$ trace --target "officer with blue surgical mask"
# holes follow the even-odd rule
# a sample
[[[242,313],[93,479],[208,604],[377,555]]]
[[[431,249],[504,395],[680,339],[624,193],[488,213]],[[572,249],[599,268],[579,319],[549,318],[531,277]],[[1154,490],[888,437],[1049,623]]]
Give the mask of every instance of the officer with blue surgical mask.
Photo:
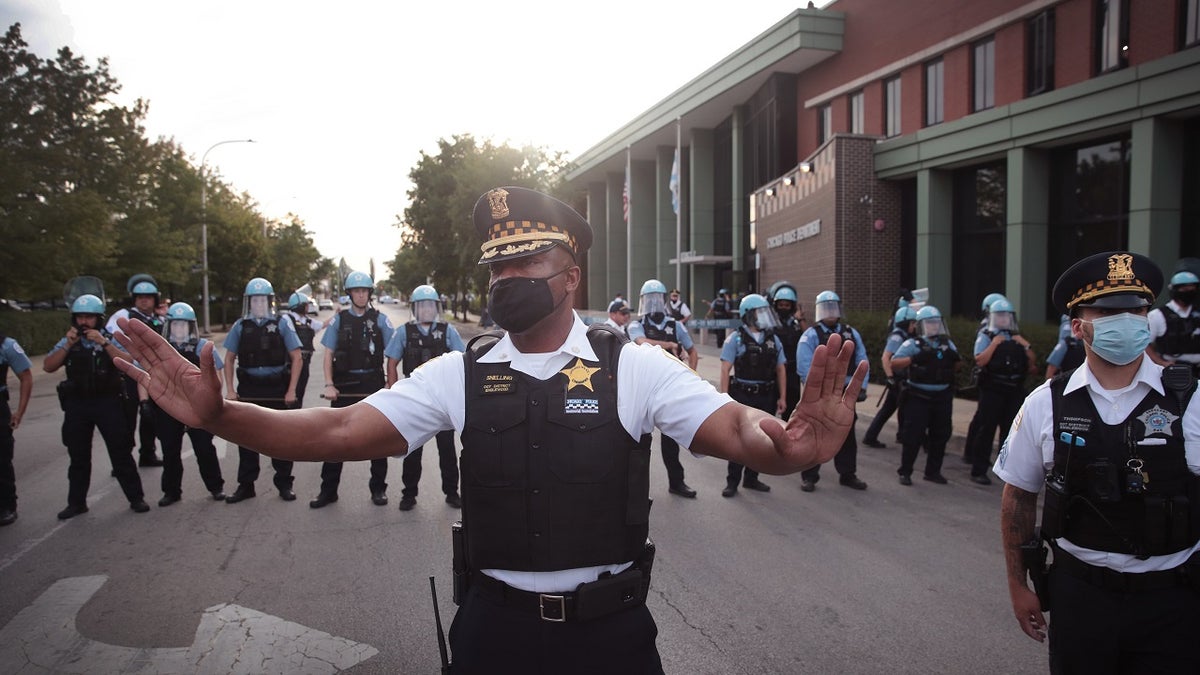
[[[1041,385],[1026,398],[993,469],[1006,484],[1000,514],[1010,597],[1020,628],[1038,642],[1048,635],[1043,611],[1053,609],[1049,651],[1051,673],[1200,672],[1200,649],[1190,637],[1200,632],[1200,531],[1195,500],[1200,497],[1200,408],[1191,371],[1183,365],[1159,366],[1145,354],[1151,335],[1146,314],[1162,287],[1163,273],[1151,259],[1136,253],[1117,251],[1089,256],[1065,271],[1053,288],[1054,305],[1071,316],[1073,334],[1085,343],[1086,359],[1082,366]],[[1035,533],[1039,491],[1046,490],[1040,534],[1053,550],[1053,563],[1045,573],[1045,553]]]

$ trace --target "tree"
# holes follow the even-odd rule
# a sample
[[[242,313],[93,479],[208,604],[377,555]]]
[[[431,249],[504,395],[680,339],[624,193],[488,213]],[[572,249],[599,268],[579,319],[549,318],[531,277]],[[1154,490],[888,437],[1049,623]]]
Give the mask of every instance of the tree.
[[[316,279],[315,272],[322,259],[313,242],[311,235],[300,218],[294,214],[289,214],[287,223],[278,222],[269,225],[267,238],[268,256],[270,263],[269,279],[275,287],[277,295],[289,294],[297,288]]]

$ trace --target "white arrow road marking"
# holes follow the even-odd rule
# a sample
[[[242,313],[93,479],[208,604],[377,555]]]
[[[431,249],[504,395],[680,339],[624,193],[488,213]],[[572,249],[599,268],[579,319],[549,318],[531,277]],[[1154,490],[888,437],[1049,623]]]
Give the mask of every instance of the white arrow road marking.
[[[131,673],[262,674],[322,674],[339,672],[377,655],[377,649],[234,604],[221,604],[208,608],[202,616],[193,644],[186,648],[140,648],[112,645],[88,639],[78,632],[74,623],[77,613],[108,579],[104,575],[62,579],[54,584],[0,630],[0,661],[8,672],[91,674]]]

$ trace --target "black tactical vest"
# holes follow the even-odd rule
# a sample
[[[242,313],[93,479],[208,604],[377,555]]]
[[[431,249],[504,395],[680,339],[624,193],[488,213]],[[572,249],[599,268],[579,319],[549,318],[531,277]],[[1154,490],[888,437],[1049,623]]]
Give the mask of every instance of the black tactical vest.
[[[898,336],[900,339],[900,344],[912,337],[904,330],[898,327],[893,327],[889,333],[889,338],[892,336]],[[906,369],[898,369],[893,366],[893,374],[895,378],[903,379],[907,377]]]
[[[787,362],[786,368],[789,391],[793,391],[791,382],[798,383],[797,362],[797,347],[803,332],[800,328],[799,320],[793,315],[778,328],[774,332],[781,342]],[[797,387],[794,392],[800,392]]]
[[[1200,354],[1200,316],[1191,313],[1186,317],[1180,315],[1168,306],[1164,306],[1161,311],[1166,322],[1166,332],[1156,340],[1156,347],[1160,353],[1165,355]]]
[[[174,348],[186,359],[195,366],[199,367],[201,361],[197,352],[198,341],[190,341],[182,345],[171,343]]]
[[[1168,388],[1164,371],[1165,396],[1152,390],[1120,425],[1105,425],[1098,414],[1086,386],[1064,395],[1069,376],[1060,374],[1051,383],[1053,412],[1054,464],[1048,476],[1042,531],[1047,537],[1064,537],[1075,544],[1089,549],[1144,556],[1169,554],[1189,548],[1200,539],[1200,501],[1197,490],[1200,480],[1188,470],[1185,454],[1182,416],[1196,386],[1188,373],[1189,388],[1179,391]],[[1135,473],[1128,467],[1133,459],[1144,463],[1140,471],[1146,477],[1137,488]],[[1151,439],[1159,445],[1137,445],[1145,439]]]
[[[648,531],[650,434],[635,440],[621,425],[617,412],[617,372],[620,350],[629,341],[617,331],[602,325],[592,325],[586,333],[599,361],[572,360],[563,371],[542,382],[510,368],[508,363],[480,363],[476,360],[494,345],[500,334],[489,333],[472,340],[465,355],[466,418],[462,436],[463,517],[471,568],[529,571],[550,571],[633,561],[643,551]]]
[[[648,316],[643,316],[641,320],[641,324],[647,339],[658,341],[679,343],[677,331],[677,323],[673,318],[667,317],[664,322],[663,327],[659,328],[653,325],[649,320]]]
[[[383,334],[378,325],[378,310],[369,307],[362,316],[356,316],[349,309],[340,311],[337,344],[333,360],[333,369],[335,373],[372,371],[382,369],[384,357],[384,343]]]
[[[982,371],[980,381],[980,385],[992,385],[999,388],[1017,388],[1023,385],[1028,368],[1028,352],[1024,346],[1014,340],[1011,334],[994,349],[992,357]],[[994,338],[997,333],[985,330],[984,334],[990,339]]]
[[[741,337],[741,342],[744,348],[744,352],[736,357],[733,364],[735,377],[739,380],[772,383],[776,382],[776,367],[779,354],[775,346],[775,341],[771,333],[767,332],[761,345],[754,338],[744,327],[739,327],[738,331]]]
[[[855,343],[854,333],[849,325],[841,324],[841,331],[831,331],[824,323],[818,321],[813,325],[819,338],[819,345],[826,345],[830,336],[837,332],[841,335],[845,342]],[[855,359],[851,358],[847,371],[847,375],[853,375],[857,365]]]
[[[79,397],[99,397],[119,394],[122,390],[120,373],[114,365],[111,358],[103,348],[96,350],[84,347],[82,338],[68,349],[65,362],[66,377],[69,384],[66,390]],[[111,339],[111,336],[105,329],[98,329],[105,339]]]
[[[430,327],[428,334],[424,334],[420,331],[418,323],[414,320],[405,323],[405,347],[402,357],[402,372],[407,377],[418,367],[431,359],[448,352],[448,330],[446,324],[433,323]]]
[[[954,366],[960,359],[959,354],[952,347],[949,340],[942,335],[913,338],[919,351],[913,358],[906,372],[909,382],[927,385],[946,385],[954,383]]]
[[[161,334],[164,320],[156,314],[148,316],[143,314],[136,307],[131,307],[127,312],[129,319],[136,320],[141,322],[156,332]]]
[[[287,349],[280,331],[280,319],[272,317],[260,326],[254,320],[247,318],[240,319],[241,335],[237,352],[238,364],[240,368],[285,366],[290,364]]]
[[[309,360],[315,349],[315,330],[312,326],[312,320],[306,316],[301,318],[293,318],[293,325],[296,333],[301,343],[301,354],[305,360]]]
[[[1073,336],[1063,338],[1066,349],[1059,371],[1065,372],[1073,370],[1082,365],[1086,357],[1086,352],[1082,340]]]

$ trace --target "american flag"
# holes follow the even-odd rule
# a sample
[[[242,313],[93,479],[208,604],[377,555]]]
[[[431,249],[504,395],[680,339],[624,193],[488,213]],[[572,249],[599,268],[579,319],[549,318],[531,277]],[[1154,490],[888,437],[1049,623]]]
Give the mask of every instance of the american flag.
[[[630,214],[629,195],[629,170],[627,165],[627,167],[623,189],[622,199],[623,201],[623,214],[624,222],[628,223]]]

